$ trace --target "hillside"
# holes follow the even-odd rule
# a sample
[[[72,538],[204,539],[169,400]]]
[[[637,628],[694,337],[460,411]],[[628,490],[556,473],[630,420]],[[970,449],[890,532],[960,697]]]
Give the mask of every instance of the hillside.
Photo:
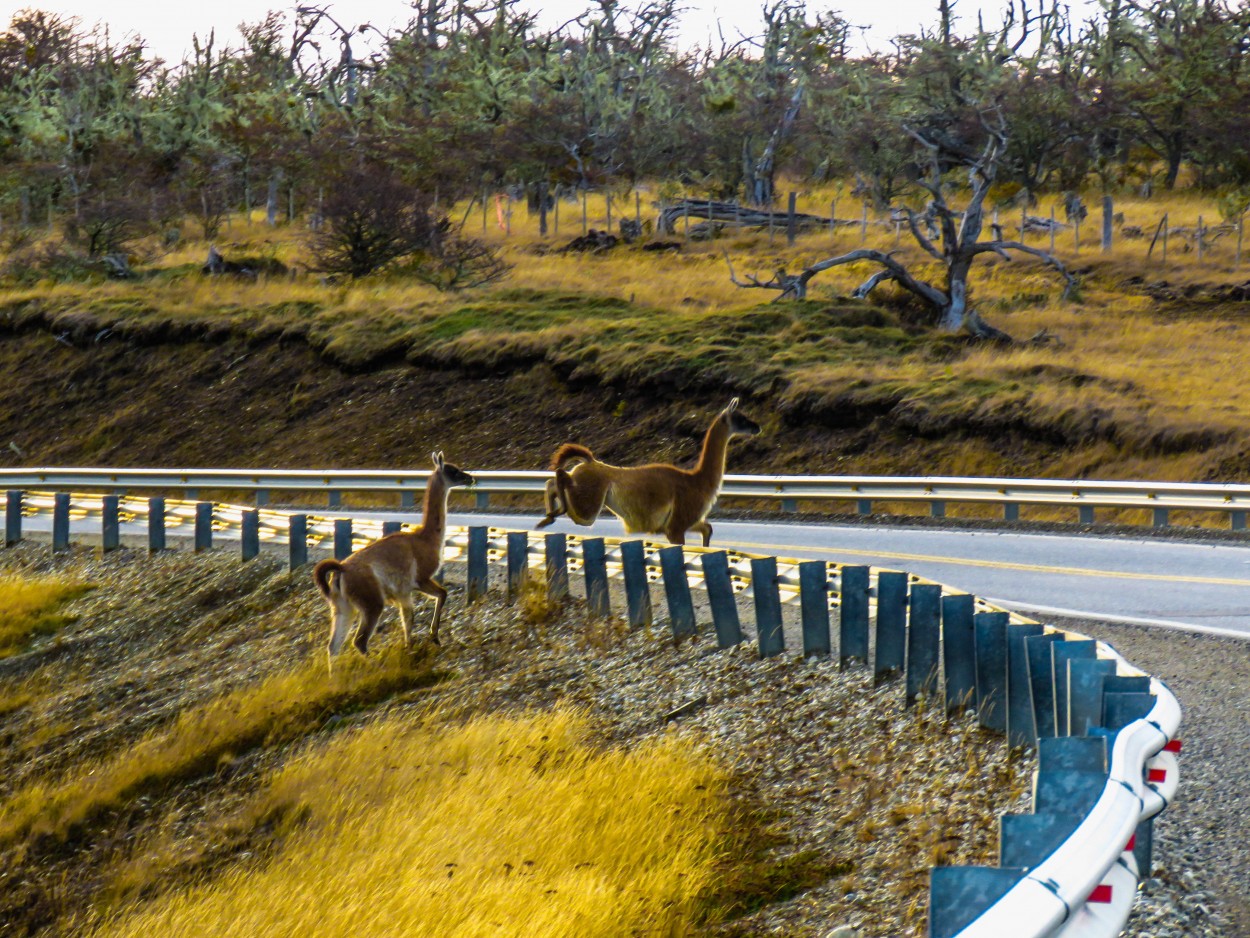
[[[932,863],[989,863],[996,851],[993,818],[1026,799],[1028,762],[1010,758],[1001,739],[977,729],[970,716],[949,722],[933,709],[900,709],[901,685],[873,688],[866,669],[839,672],[835,661],[786,657],[760,661],[749,644],[724,653],[705,637],[675,647],[664,630],[624,631],[619,623],[587,620],[578,601],[561,610],[534,595],[511,609],[489,602],[467,610],[454,592],[445,619],[446,639],[436,655],[424,643],[403,655],[393,621],[369,660],[347,655],[327,679],[323,652],[325,613],[305,571],[285,573],[275,558],[240,565],[233,556],[121,551],[52,553],[31,542],[0,554],[0,596],[14,578],[50,578],[92,587],[86,595],[63,602],[57,634],[34,637],[27,651],[0,660],[0,916],[9,934],[238,934],[217,930],[206,910],[347,834],[335,817],[355,817],[366,826],[391,811],[392,828],[425,825],[446,809],[458,818],[465,805],[391,795],[396,771],[408,772],[406,785],[427,784],[422,756],[386,754],[411,733],[445,736],[487,721],[476,740],[447,757],[468,771],[530,725],[565,740],[577,738],[560,714],[574,714],[585,726],[583,742],[565,742],[533,763],[533,786],[567,766],[606,758],[612,775],[600,800],[622,803],[616,815],[605,805],[593,823],[606,843],[646,838],[629,832],[630,815],[653,827],[691,816],[693,841],[668,857],[663,846],[628,862],[658,870],[638,909],[623,900],[606,906],[608,925],[576,929],[578,934],[622,934],[623,914],[641,930],[663,925],[665,934],[826,935],[832,924],[851,923],[866,935],[922,935]],[[535,931],[526,901],[557,917],[545,934],[571,934],[563,915],[581,914],[573,896],[628,896],[637,887],[614,879],[607,855],[565,870],[547,866],[586,851],[583,816],[547,858],[545,838],[572,804],[593,800],[556,789],[557,805],[543,802],[538,788],[490,810],[486,819],[458,820],[451,831],[422,835],[426,859],[397,867],[384,855],[372,858],[366,917],[338,924],[334,908],[355,908],[360,897],[350,888],[325,907],[283,897],[316,883],[314,870],[296,874],[299,885],[276,887],[248,915],[271,914],[291,933],[358,934],[361,921],[410,923],[425,935],[470,933],[454,926],[439,927],[404,898],[432,890],[503,890],[513,868],[535,875],[534,888],[504,893],[503,930],[487,934],[543,934]],[[630,793],[650,791],[637,761],[664,755],[660,792],[631,807]],[[526,830],[525,844],[491,843],[505,825]],[[659,799],[663,817],[647,820],[649,805]],[[483,834],[466,839],[462,831],[483,824]]]

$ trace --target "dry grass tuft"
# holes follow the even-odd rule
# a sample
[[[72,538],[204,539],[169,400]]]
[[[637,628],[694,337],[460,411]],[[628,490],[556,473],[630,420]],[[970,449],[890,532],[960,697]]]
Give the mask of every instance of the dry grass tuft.
[[[22,579],[18,578],[0,579],[0,659],[25,651],[36,637],[53,634],[74,619],[61,611],[65,603],[83,594],[93,587],[88,584],[51,578]]]
[[[445,726],[436,715],[417,725],[396,719],[379,722],[310,753],[276,773],[258,799],[256,810],[302,816],[302,826],[267,862],[236,865],[211,882],[132,908],[95,933],[100,936],[167,934],[229,935],[295,935],[418,934],[429,936],[679,934],[699,918],[711,887],[727,822],[724,775],[675,734],[641,743],[629,751],[596,749],[584,719],[563,709],[547,713],[481,717],[461,726]]]
[[[328,680],[322,660],[314,660],[184,711],[172,722],[100,762],[73,773],[32,781],[8,796],[0,810],[0,844],[30,836],[69,837],[78,827],[142,794],[158,792],[169,785],[215,771],[223,761],[253,749],[296,739],[318,727],[327,714],[380,700],[400,690],[434,682],[440,677],[424,653],[411,654],[397,644],[367,659],[350,655]]]

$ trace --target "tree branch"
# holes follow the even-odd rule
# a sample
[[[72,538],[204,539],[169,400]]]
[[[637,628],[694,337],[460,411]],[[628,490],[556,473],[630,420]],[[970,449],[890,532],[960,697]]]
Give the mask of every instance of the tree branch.
[[[1055,269],[1065,279],[1065,287],[1060,299],[1067,301],[1071,291],[1076,285],[1076,278],[1059,259],[1045,251],[1029,246],[1017,241],[994,241],[978,243],[972,250],[972,254],[995,253],[1009,261],[1013,259],[1005,252],[1013,250],[1029,254],[1036,257]]]

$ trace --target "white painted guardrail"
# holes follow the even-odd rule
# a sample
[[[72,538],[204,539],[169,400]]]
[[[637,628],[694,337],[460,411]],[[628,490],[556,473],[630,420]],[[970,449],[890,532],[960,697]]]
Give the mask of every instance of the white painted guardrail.
[[[1099,770],[1100,795],[1073,831],[1027,870],[949,867],[934,869],[930,932],[945,938],[1040,938],[1057,934],[1070,938],[1109,938],[1119,933],[1129,915],[1140,875],[1134,852],[1135,833],[1168,804],[1179,784],[1177,760],[1180,708],[1171,692],[1159,680],[1149,679],[1150,712],[1121,726],[1109,746],[1109,771]],[[245,518],[252,518],[251,535],[257,544],[290,545],[293,530],[302,531],[301,564],[309,546],[350,551],[381,535],[384,529],[376,518],[351,521],[346,544],[338,542],[343,518],[228,505],[158,500],[161,528],[195,527],[197,544],[205,530],[245,539]],[[63,544],[68,543],[68,524],[101,520],[117,539],[118,525],[152,526],[154,507],[147,498],[26,491],[8,504],[24,517],[61,514]],[[802,608],[806,647],[808,607],[801,566],[816,564],[821,593],[828,587],[839,604],[852,569],[836,563],[804,562],[727,551],[731,593],[758,592],[752,579],[756,561],[766,560],[779,602]],[[585,570],[589,555],[583,546],[592,539],[569,535],[546,535],[482,528],[481,564],[507,562],[512,576],[514,542],[539,569],[548,565],[553,538],[566,571]],[[684,585],[710,590],[701,561],[716,550],[696,547],[672,548],[647,540],[635,558],[647,571],[641,582],[665,580],[673,568]],[[147,470],[123,470],[107,483],[100,480],[109,470],[63,470],[86,473],[92,486],[176,487]],[[625,539],[596,538],[607,549],[598,553],[607,576],[628,578]],[[933,931],[940,891],[947,905],[977,896],[979,916],[957,910],[959,926]],[[444,560],[469,560],[472,580],[471,528],[450,528]],[[1005,627],[1044,631],[1037,623],[973,597],[974,611],[999,615]],[[1115,675],[1145,681],[1146,677],[1106,644],[1098,642],[1097,657],[1113,663]],[[901,581],[905,576],[874,568],[868,590],[868,606],[885,602],[887,572]],[[185,471],[179,484],[226,488],[218,471]],[[290,488],[291,473],[251,474],[278,488]],[[939,890],[939,873],[965,874],[954,889]],[[1013,696],[1009,687],[1002,702],[1011,735]],[[926,586],[940,593],[939,583],[907,575],[909,587]],[[1082,640],[1086,637],[1046,627],[1052,638]],[[316,489],[324,486],[325,473],[301,473],[299,477],[320,477]],[[1011,654],[1005,654],[1003,662],[1011,675]],[[1043,749],[1039,728],[1033,740]],[[958,591],[946,591],[947,596],[968,596]]]
[[[859,514],[871,514],[873,502],[918,502],[930,504],[933,516],[944,516],[946,502],[1000,504],[1006,520],[1017,520],[1021,505],[1077,507],[1081,523],[1093,523],[1095,508],[1151,509],[1155,526],[1167,525],[1169,511],[1181,510],[1225,513],[1233,530],[1244,530],[1250,505],[1250,485],[1135,481],[1025,480],[1005,478],[741,475],[725,475],[720,497],[781,501],[782,510],[797,511],[798,502],[853,501]],[[424,489],[429,470],[345,470],[102,468],[0,468],[0,488],[78,490],[97,488],[116,490],[236,490],[256,492],[261,504],[271,491],[321,491],[331,493],[332,505],[341,492],[397,492],[408,501]],[[480,507],[485,507],[490,494],[541,494],[551,473],[544,471],[471,470]]]

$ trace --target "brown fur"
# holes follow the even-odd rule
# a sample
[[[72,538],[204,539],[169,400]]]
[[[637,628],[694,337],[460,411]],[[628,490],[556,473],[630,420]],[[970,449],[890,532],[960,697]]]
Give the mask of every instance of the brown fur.
[[[435,470],[427,483],[422,526],[415,531],[390,534],[360,549],[342,561],[327,559],[317,564],[313,571],[313,580],[330,607],[331,617],[328,653],[330,665],[343,644],[353,621],[357,623],[353,644],[363,654],[367,654],[369,640],[387,603],[398,606],[406,645],[411,645],[414,618],[412,594],[415,589],[434,598],[435,604],[430,636],[433,644],[439,644],[438,631],[447,591],[435,578],[441,564],[445,536],[447,495],[451,487],[473,484],[472,478],[456,466],[445,463],[441,453],[435,453]]]
[[[619,467],[598,461],[585,445],[565,442],[554,452],[551,467],[556,476],[546,484],[546,515],[536,527],[543,529],[563,513],[579,525],[592,525],[605,506],[622,520],[628,534],[664,534],[672,544],[684,544],[687,530],[702,534],[704,547],[710,543],[713,527],[705,520],[720,490],[725,469],[728,443],[733,436],[758,434],[759,426],[737,411],[737,397],[714,420],[705,435],[699,461],[693,470],[684,470],[669,464],[652,464],[636,467]]]

